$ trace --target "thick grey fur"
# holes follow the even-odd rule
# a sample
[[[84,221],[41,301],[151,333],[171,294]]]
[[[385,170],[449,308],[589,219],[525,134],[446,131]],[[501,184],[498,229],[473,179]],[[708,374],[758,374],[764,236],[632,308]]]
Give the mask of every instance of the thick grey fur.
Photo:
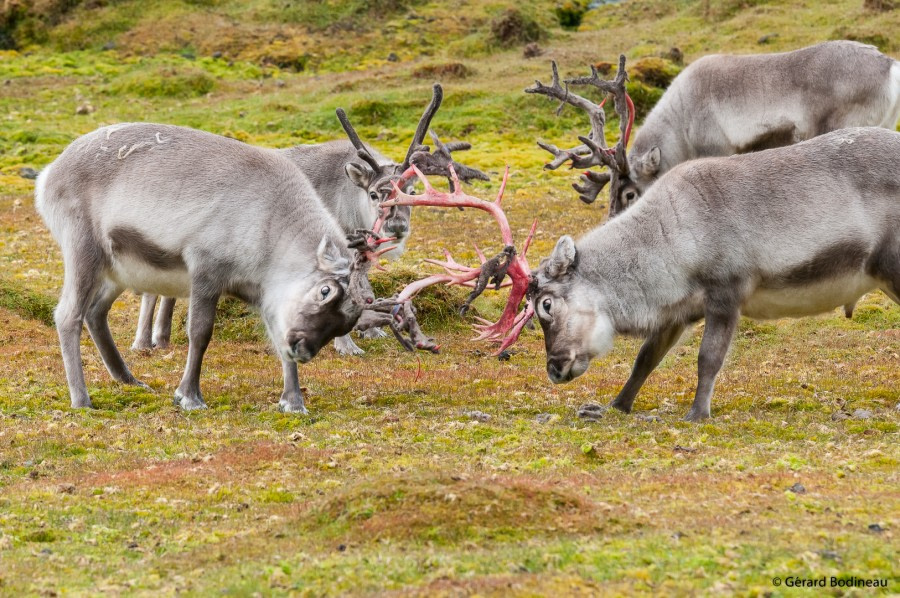
[[[285,149],[274,150],[292,162],[309,180],[321,200],[347,235],[358,229],[370,229],[377,217],[377,204],[387,196],[391,188],[375,188],[381,182],[365,176],[364,167],[353,163],[359,163],[356,150],[348,140],[338,140],[317,144],[301,145]],[[153,313],[157,300],[157,295],[144,294],[136,334],[132,349],[139,350],[169,347],[175,298],[162,297],[154,325]],[[410,208],[402,207],[394,209],[384,226],[385,233],[396,238],[397,249],[384,255],[389,259],[395,259],[403,253],[410,231]],[[334,340],[336,350],[343,355],[364,353],[347,334]],[[393,162],[372,148],[367,146],[371,155],[380,163],[393,166]],[[372,336],[386,336],[380,329],[374,328],[364,334]]]
[[[708,417],[715,378],[724,361],[740,315],[761,319],[812,315],[853,303],[865,293],[878,288],[900,304],[900,133],[871,127],[838,130],[789,147],[723,158],[701,159],[678,165],[649,188],[642,200],[627,212],[575,241],[566,235],[536,272],[530,293],[545,335],[548,374],[553,382],[566,382],[584,373],[591,359],[609,350],[616,333],[646,338],[628,382],[611,405],[629,413],[640,386],[689,325],[705,318],[706,324],[699,354],[697,392],[687,419],[695,422]]]
[[[346,293],[354,260],[342,229],[320,200],[306,176],[278,151],[253,147],[235,140],[187,128],[149,123],[129,123],[101,128],[74,141],[56,161],[42,171],[36,185],[36,207],[62,249],[66,274],[55,315],[73,408],[92,406],[83,377],[79,338],[84,321],[114,380],[138,385],[112,341],[106,317],[111,303],[124,290],[191,298],[188,328],[190,344],[186,370],[174,399],[185,410],[205,407],[199,384],[200,366],[211,336],[217,299],[223,294],[234,295],[259,308],[271,340],[283,364],[285,386],[279,405],[283,411],[306,412],[297,377],[296,363],[309,361],[327,341],[350,331],[363,310]]]
[[[678,75],[637,132],[628,155],[629,175],[611,188],[610,212],[612,216],[626,209],[660,176],[677,165],[692,159],[730,155],[790,145],[841,128],[859,126],[879,126],[894,130],[900,116],[900,63],[871,46],[851,41],[830,41],[790,52],[753,55],[708,55],[694,62]]]

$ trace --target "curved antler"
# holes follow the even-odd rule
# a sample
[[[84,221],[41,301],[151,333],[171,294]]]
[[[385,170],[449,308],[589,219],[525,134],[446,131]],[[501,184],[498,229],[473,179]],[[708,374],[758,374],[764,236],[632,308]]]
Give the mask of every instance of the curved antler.
[[[611,81],[602,79],[596,67],[591,64],[591,77],[579,77],[566,80],[566,84],[581,85],[592,85],[604,92],[613,96],[615,109],[620,121],[620,137],[613,152],[615,159],[615,166],[607,164],[611,168],[615,168],[621,176],[627,175],[629,171],[626,155],[626,148],[630,138],[635,116],[634,104],[627,92],[625,84],[628,78],[625,68],[626,55],[620,55],[616,77]],[[595,156],[599,153],[610,154],[603,143],[602,145],[591,147],[592,152]],[[604,149],[603,153],[597,150]]]
[[[475,328],[481,333],[476,339],[500,342],[502,351],[514,343],[522,328],[534,313],[528,303],[522,313],[518,311],[532,278],[526,255],[537,226],[537,219],[533,224],[520,254],[515,248],[509,223],[501,206],[502,198],[509,176],[509,170],[507,166],[496,201],[490,202],[462,193],[458,175],[451,163],[449,170],[452,187],[450,192],[441,192],[433,188],[422,171],[414,163],[410,168],[423,184],[425,188],[424,193],[417,195],[409,195],[401,191],[401,186],[395,183],[393,195],[382,205],[389,207],[398,205],[473,208],[489,212],[499,225],[504,250],[494,258],[487,260],[483,259],[481,268],[470,268],[457,263],[447,254],[447,261],[439,264],[447,270],[446,274],[434,275],[408,285],[398,296],[397,301],[410,299],[421,290],[433,284],[442,284],[474,286],[474,290],[467,299],[464,308],[485,289],[489,280],[498,289],[507,275],[511,278],[511,291],[500,319],[494,323],[483,320]]]
[[[399,170],[404,172],[410,166],[412,157],[415,152],[419,151],[426,133],[429,129],[432,120],[443,100],[443,90],[440,84],[436,83],[433,86],[433,90],[432,100],[426,108],[418,124],[412,141]]]
[[[379,173],[382,167],[372,155],[365,146],[349,120],[346,113],[342,108],[337,108],[336,113],[338,118],[351,143],[357,151],[357,155],[371,166],[375,173]]]

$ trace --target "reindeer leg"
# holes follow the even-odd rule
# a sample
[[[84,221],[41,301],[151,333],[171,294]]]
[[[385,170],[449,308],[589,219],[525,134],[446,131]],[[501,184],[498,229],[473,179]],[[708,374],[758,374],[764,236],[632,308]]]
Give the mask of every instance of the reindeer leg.
[[[305,415],[308,414],[301,389],[299,385],[298,370],[297,363],[293,361],[282,359],[284,385],[284,389],[278,404],[279,410],[285,413],[297,413]]]
[[[650,374],[659,364],[665,356],[677,342],[686,328],[684,324],[679,323],[661,329],[650,335],[643,344],[636,359],[630,376],[617,397],[609,405],[626,413],[630,413],[636,396]]]
[[[206,408],[200,389],[200,374],[203,356],[209,344],[213,331],[217,302],[220,294],[207,292],[202,294],[199,290],[203,285],[193,281],[188,316],[188,329],[189,347],[187,361],[183,377],[179,386],[175,393],[174,402],[186,411]]]
[[[153,348],[152,337],[152,327],[153,315],[156,305],[157,299],[157,295],[145,293],[142,297],[138,323],[135,337],[131,349],[136,351],[149,350]]]
[[[363,338],[370,339],[385,338],[389,335],[381,328],[371,328],[360,333]]]
[[[336,351],[342,356],[355,355],[360,355],[364,354],[364,350],[357,346],[350,336],[349,334],[334,339],[334,346]]]
[[[115,344],[108,322],[108,314],[112,304],[122,291],[121,287],[108,280],[103,282],[87,312],[85,320],[90,334],[111,376],[120,383],[134,385],[149,388],[134,377],[125,363]]]
[[[716,377],[723,364],[737,327],[740,313],[738,308],[728,308],[721,305],[712,310],[708,303],[705,318],[705,327],[698,357],[698,384],[693,405],[684,420],[688,421],[697,422],[710,417],[711,398],[713,393]]]
[[[167,349],[170,343],[173,315],[174,307],[176,302],[176,298],[163,297],[160,303],[159,310],[154,323],[152,341],[154,347],[162,349]]]
[[[72,408],[91,408],[92,404],[85,383],[81,353],[80,342],[84,316],[100,284],[100,274],[102,266],[102,256],[101,251],[84,244],[69,251],[63,250],[65,276],[61,296],[54,313],[55,321],[60,343]]]

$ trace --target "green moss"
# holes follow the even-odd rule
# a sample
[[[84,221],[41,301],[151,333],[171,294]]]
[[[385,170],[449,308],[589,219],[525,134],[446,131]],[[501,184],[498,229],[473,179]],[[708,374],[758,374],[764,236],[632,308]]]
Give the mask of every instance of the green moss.
[[[211,92],[215,86],[215,80],[204,70],[193,67],[153,67],[132,72],[116,79],[108,88],[109,93],[116,95],[124,94],[148,98],[170,97],[183,98],[202,95]]]
[[[12,310],[24,317],[36,320],[48,326],[54,326],[54,312],[56,301],[48,296],[30,290],[24,284],[6,279],[0,277],[0,307]]]

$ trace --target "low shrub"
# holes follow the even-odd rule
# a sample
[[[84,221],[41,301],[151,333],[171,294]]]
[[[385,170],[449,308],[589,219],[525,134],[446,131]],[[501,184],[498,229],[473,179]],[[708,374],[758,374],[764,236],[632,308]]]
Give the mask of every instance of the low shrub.
[[[195,67],[157,67],[152,69],[134,71],[114,80],[109,87],[109,91],[115,94],[126,94],[149,98],[162,97],[191,97],[203,95],[212,91],[215,86],[215,80],[203,70]]]

